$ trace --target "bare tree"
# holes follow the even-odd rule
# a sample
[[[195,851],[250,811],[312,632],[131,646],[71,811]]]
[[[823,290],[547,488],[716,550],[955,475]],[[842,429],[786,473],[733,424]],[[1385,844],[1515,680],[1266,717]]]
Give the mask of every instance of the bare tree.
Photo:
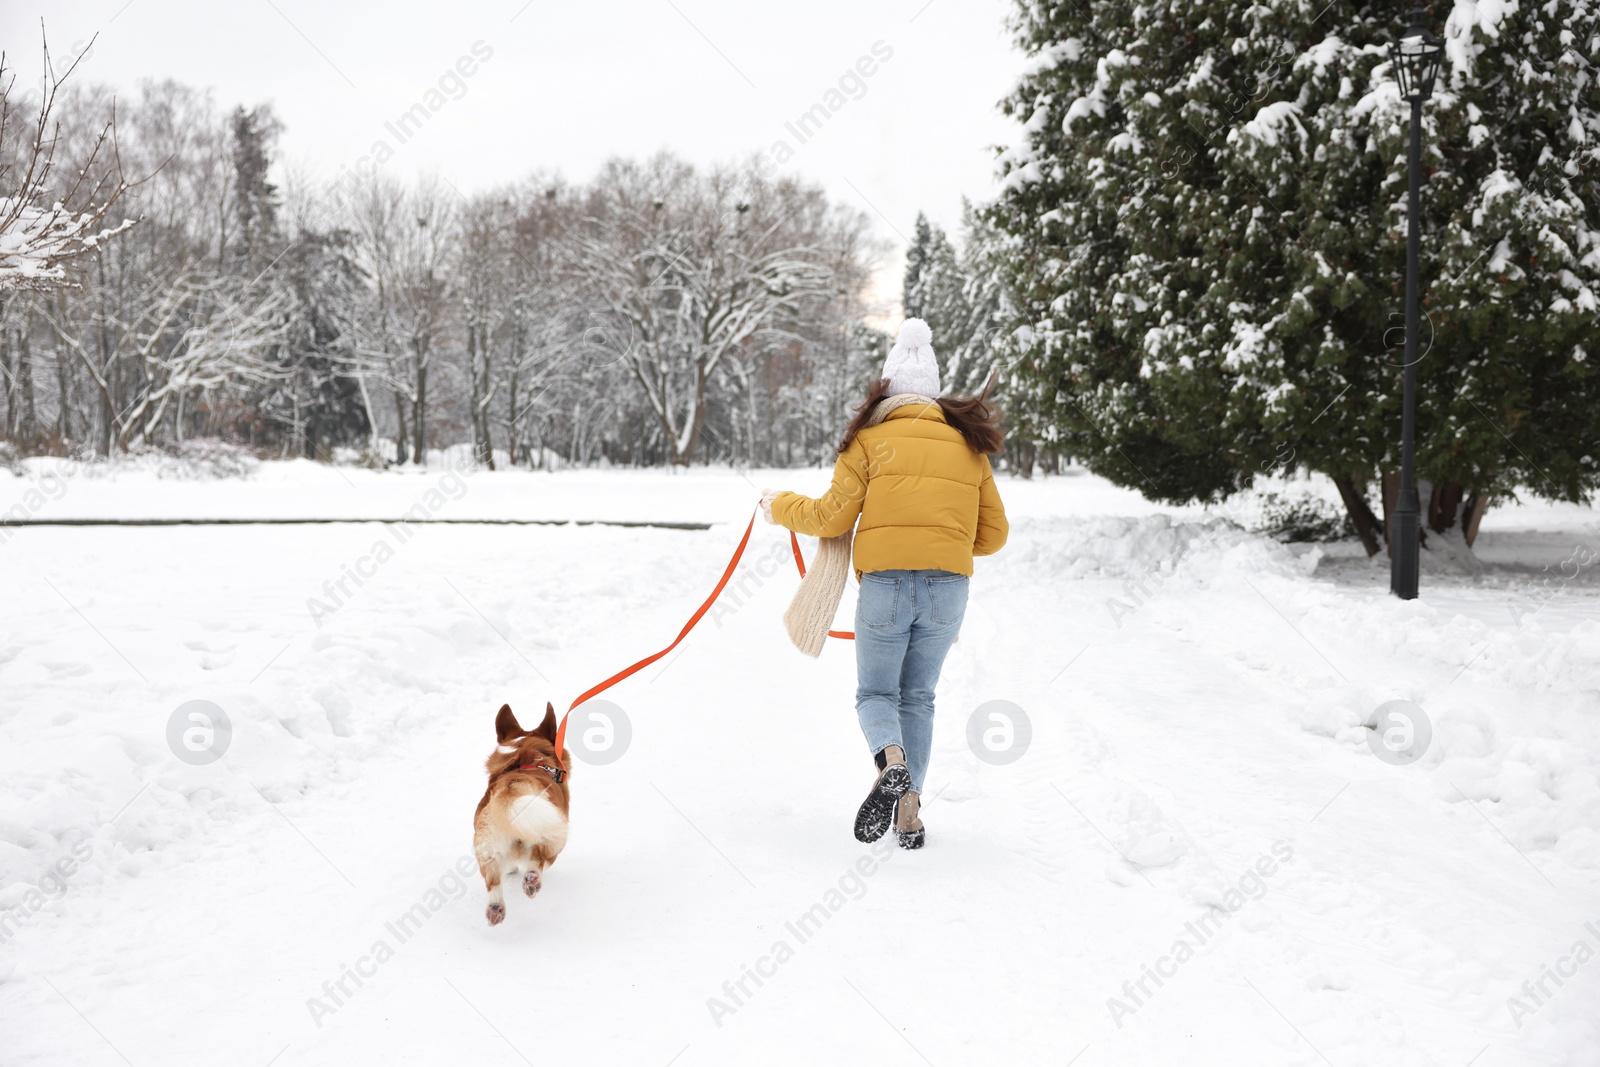
[[[504,266],[509,287],[509,310],[502,322],[499,339],[504,353],[499,363],[506,400],[503,410],[509,462],[515,464],[524,450],[530,462],[544,455],[542,433],[533,447],[524,442],[529,429],[543,424],[567,391],[559,387],[572,382],[571,373],[587,357],[598,354],[606,362],[602,339],[585,331],[583,299],[566,285],[567,277],[558,270],[576,213],[576,205],[558,180],[538,176],[507,194],[517,213]]]
[[[490,429],[490,410],[498,385],[493,375],[494,334],[506,314],[508,261],[512,258],[510,237],[514,208],[509,196],[490,194],[475,198],[463,211],[457,273],[460,278],[459,293],[466,330],[467,368],[469,387],[469,418],[476,461],[494,470],[493,446]]]
[[[688,165],[666,156],[644,165],[615,161],[602,173],[570,261],[591,301],[626,338],[621,356],[671,446],[671,462],[683,466],[690,461],[705,421],[708,389],[724,360],[740,358],[753,340],[781,330],[784,315],[798,311],[809,298],[830,292],[832,276],[816,236],[794,225],[799,214],[782,194],[782,190],[751,173],[716,172],[702,181]]]
[[[451,286],[449,263],[458,234],[454,194],[441,189],[438,180],[423,181],[406,199],[411,218],[401,221],[398,245],[400,310],[411,359],[412,463],[425,463],[427,448],[428,388],[437,342],[446,325],[447,301]]]
[[[81,60],[81,54],[62,74],[55,73],[47,41],[43,43],[44,93],[32,121],[13,107],[15,75],[6,65],[4,52],[0,52],[0,299],[7,290],[49,290],[69,282],[67,266],[137,224],[135,218],[109,225],[106,220],[113,206],[131,186],[123,174],[117,141],[115,111],[107,118],[85,159],[74,161],[64,184],[57,186],[56,152],[61,132],[54,115],[59,91]],[[24,140],[15,159],[10,148],[21,125]],[[97,165],[109,158],[109,168]]]
[[[26,104],[13,108],[0,154],[18,178],[54,159],[58,199],[71,177],[78,203],[102,208],[112,198],[141,224],[131,233],[104,223],[83,236],[120,235],[63,260],[52,292],[12,286],[0,296],[0,434],[32,448],[113,452],[214,435],[287,454],[327,456],[324,446],[356,444],[375,459],[425,463],[430,444],[468,438],[479,463],[494,464],[498,442],[514,464],[742,462],[821,458],[842,414],[840,398],[858,393],[870,340],[857,344],[869,253],[864,221],[800,182],[762,180],[752,168],[699,170],[665,155],[643,163],[614,162],[596,180],[574,186],[544,174],[465,200],[447,183],[403,181],[379,174],[327,187],[286,172],[276,159],[270,106],[239,112],[174,82],[155,82],[115,112],[109,89],[74,84],[50,99],[49,136]],[[120,178],[123,165],[151,179],[131,185]],[[34,144],[49,148],[30,164]]]
[[[130,408],[118,414],[119,443],[122,447],[151,438],[170,407],[180,413],[185,401],[214,391],[250,389],[286,379],[292,371],[272,358],[289,331],[283,313],[289,300],[282,291],[269,291],[255,296],[232,294],[220,286],[183,277],[150,305],[135,331],[135,350],[149,385]]]
[[[397,425],[397,462],[405,462],[408,437],[412,462],[421,463],[426,459],[428,384],[437,343],[444,332],[457,221],[453,198],[436,180],[422,183],[413,191],[396,183],[375,177],[359,189],[351,215],[364,265],[373,280],[375,301],[367,351],[383,372],[384,382],[394,399]]]

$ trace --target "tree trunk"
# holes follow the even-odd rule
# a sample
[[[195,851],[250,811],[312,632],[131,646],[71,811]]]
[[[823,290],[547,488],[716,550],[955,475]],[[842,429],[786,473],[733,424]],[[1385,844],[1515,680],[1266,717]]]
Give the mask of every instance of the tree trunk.
[[[492,466],[487,437],[487,419],[484,405],[486,373],[483,364],[486,354],[480,347],[480,332],[478,324],[468,321],[469,391],[469,415],[472,438],[474,458],[477,463]]]
[[[1013,476],[1031,480],[1038,455],[1036,444],[1030,441],[1017,441],[1007,445],[1006,456],[1008,469]]]
[[[397,390],[393,392],[397,419],[396,460],[397,465],[404,465],[407,459],[408,443],[408,414],[405,408],[405,397]]]
[[[20,329],[20,340],[18,356],[18,372],[22,403],[20,431],[23,437],[28,440],[34,439],[37,435],[35,396],[31,357],[32,315],[30,310],[26,317],[26,326]]]
[[[1469,548],[1474,546],[1481,522],[1490,502],[1489,494],[1475,491],[1468,498],[1462,517],[1462,525],[1465,542]]]
[[[687,437],[687,441],[680,454],[677,441],[669,439],[669,446],[672,452],[671,462],[673,466],[686,468],[690,465],[695,448],[702,431],[706,412],[705,408],[707,379],[706,371],[702,368],[697,370],[693,412],[690,415],[690,431]]]
[[[11,438],[15,436],[17,423],[17,403],[18,395],[16,374],[13,369],[12,346],[11,341],[12,333],[0,323],[0,369],[6,396],[6,408],[4,422],[0,426],[0,437]]]
[[[1357,534],[1370,558],[1380,551],[1379,537],[1380,529],[1386,530],[1386,526],[1382,527],[1367,503],[1362,490],[1350,477],[1333,478]]]
[[[413,403],[412,454],[413,464],[422,465],[426,462],[425,419],[427,379],[427,368],[419,351],[416,372],[416,394]]]
[[[1397,505],[1401,478],[1399,472],[1384,472],[1381,477],[1381,487],[1383,507],[1383,528],[1385,547],[1392,558],[1392,532],[1394,517]]]
[[[362,371],[355,375],[368,425],[369,440],[367,450],[369,456],[375,459],[379,453],[379,436],[378,423],[372,402],[366,373]]]
[[[114,433],[111,391],[114,387],[114,369],[111,356],[111,345],[107,322],[106,297],[108,283],[105,276],[105,256],[103,251],[96,257],[100,286],[98,309],[98,339],[101,363],[100,373],[104,381],[99,398],[99,442],[101,455],[110,458]]]
[[[508,432],[508,469],[515,469],[518,462],[518,434],[519,430],[517,417],[518,375],[514,368],[509,375]]]
[[[1455,525],[1463,494],[1462,485],[1454,482],[1446,482],[1433,485],[1429,496],[1426,517],[1427,525],[1436,532],[1442,534],[1449,530]]]
[[[1475,490],[1468,493],[1460,483],[1444,482],[1431,487],[1426,514],[1426,528],[1440,534],[1459,528],[1469,549],[1474,546],[1480,525],[1489,503],[1489,495]]]
[[[65,339],[58,335],[56,350],[57,383],[58,395],[58,415],[56,431],[63,444],[71,440],[71,388],[72,382],[71,361],[68,357]],[[58,295],[59,309],[59,321],[63,324],[67,323],[67,307],[65,293],[61,291]]]
[[[99,401],[99,454],[107,458],[111,457],[115,435],[114,415],[111,396],[115,385],[115,367],[108,365],[105,371],[109,379],[106,388],[100,390]]]
[[[467,327],[467,347],[469,378],[468,414],[472,439],[473,457],[476,462],[481,463],[483,459],[482,411],[480,407],[481,395],[480,390],[481,376],[477,346],[477,329],[475,324],[469,320]]]
[[[290,440],[284,451],[285,456],[293,457],[296,449],[303,455],[305,451],[302,434],[300,411],[300,398],[297,372],[295,379],[291,381],[291,419]]]
[[[490,426],[491,422],[489,406],[492,400],[492,368],[491,364],[492,352],[487,325],[482,325],[479,329],[480,360],[482,367],[482,378],[478,391],[480,398],[477,402],[477,417],[482,438],[481,448],[482,454],[482,461],[490,472],[495,470],[495,464]]]

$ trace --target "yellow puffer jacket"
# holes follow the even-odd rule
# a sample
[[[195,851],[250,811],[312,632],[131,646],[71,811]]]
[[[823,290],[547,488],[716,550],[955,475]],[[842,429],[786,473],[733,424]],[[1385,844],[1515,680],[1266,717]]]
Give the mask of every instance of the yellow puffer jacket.
[[[839,536],[858,523],[852,551],[857,574],[894,569],[937,569],[971,576],[974,556],[993,554],[1005,544],[1009,528],[987,456],[973,451],[936,405],[912,404],[893,409],[879,425],[865,428],[838,458],[830,488],[820,499],[786,491],[774,499],[771,511],[776,522],[796,532],[819,537]]]

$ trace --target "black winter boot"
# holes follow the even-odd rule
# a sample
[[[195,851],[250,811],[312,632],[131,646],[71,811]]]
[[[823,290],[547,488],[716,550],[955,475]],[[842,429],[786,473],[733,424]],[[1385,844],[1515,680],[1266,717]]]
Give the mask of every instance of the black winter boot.
[[[897,803],[895,815],[895,827],[899,847],[906,849],[920,849],[925,841],[925,827],[919,816],[920,806],[920,794],[913,790],[908,790]]]
[[[893,822],[897,802],[910,788],[909,771],[905,763],[903,750],[897,745],[890,745],[876,755],[881,769],[872,789],[858,810],[854,830],[856,840],[871,844],[881,838]]]

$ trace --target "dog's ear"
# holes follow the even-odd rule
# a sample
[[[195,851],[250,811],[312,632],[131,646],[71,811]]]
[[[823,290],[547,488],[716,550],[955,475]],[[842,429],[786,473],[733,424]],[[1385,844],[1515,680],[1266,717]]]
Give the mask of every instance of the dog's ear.
[[[539,727],[535,729],[533,733],[544,738],[553,744],[557,735],[557,720],[552,703],[547,702],[546,714]]]
[[[498,712],[495,723],[498,742],[505,742],[508,738],[519,735],[525,732],[518,722],[510,706],[506,703]]]

